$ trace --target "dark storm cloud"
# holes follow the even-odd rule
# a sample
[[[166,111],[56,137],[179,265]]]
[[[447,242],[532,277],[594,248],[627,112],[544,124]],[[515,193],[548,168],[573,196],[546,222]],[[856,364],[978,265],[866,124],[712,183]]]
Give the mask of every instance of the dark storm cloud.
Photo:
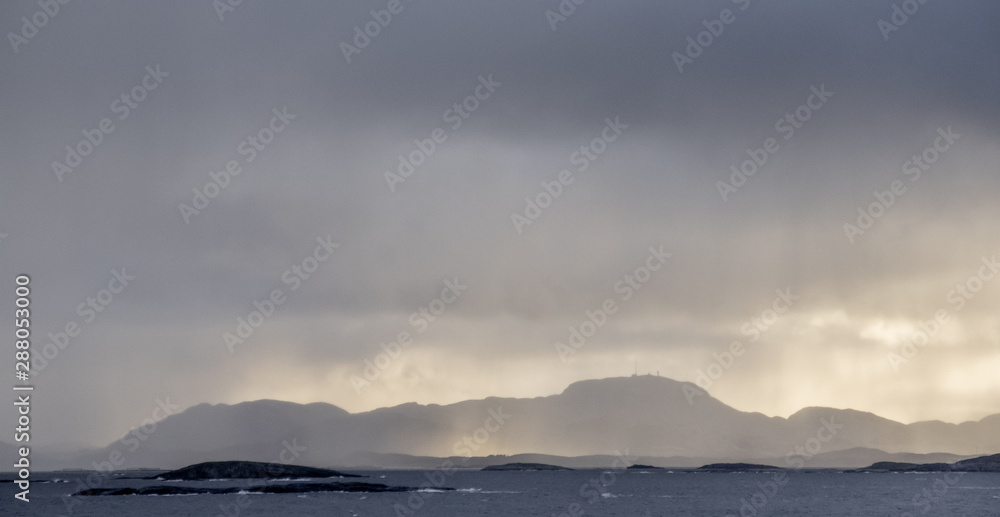
[[[775,289],[791,287],[804,298],[768,337],[770,344],[718,384],[724,400],[772,414],[819,402],[888,412],[894,401],[866,399],[865,388],[885,382],[885,353],[895,345],[891,333],[876,345],[857,337],[887,321],[927,319],[996,247],[998,128],[997,6],[990,2],[928,2],[885,41],[876,22],[892,14],[890,1],[714,2],[584,2],[553,31],[545,13],[559,2],[402,2],[403,9],[348,64],[340,48],[388,2],[276,4],[245,2],[220,20],[208,2],[68,4],[26,44],[0,52],[4,142],[0,226],[4,273],[29,272],[36,278],[39,337],[82,318],[76,306],[106,285],[114,269],[124,267],[137,277],[37,378],[47,393],[86,392],[81,400],[49,395],[40,440],[101,442],[144,417],[155,398],[169,393],[186,405],[266,396],[329,401],[355,410],[420,397],[425,402],[488,394],[461,387],[484,375],[508,394],[538,395],[578,378],[616,374],[637,355],[652,359],[665,374],[688,380],[772,301]],[[947,359],[915,358],[913,367],[896,376],[906,396],[955,390],[962,396],[995,400],[997,384],[976,392],[947,384],[964,360],[994,361],[996,295],[986,291],[964,308]],[[674,256],[568,366],[560,362],[552,346],[603,300],[661,244]],[[458,276],[470,288],[364,396],[356,398],[348,379],[401,330],[415,330],[408,317],[440,294],[444,280]],[[571,163],[571,153],[599,136],[608,116],[629,126],[521,235],[510,219]],[[763,402],[739,391],[778,371],[793,383],[819,376],[831,385],[857,374],[859,388],[829,395],[819,387],[804,391],[822,400]],[[841,229],[896,178],[910,189],[853,245]],[[277,287],[289,300],[232,355],[222,337]],[[393,193],[383,177],[436,128],[446,128],[447,140]],[[716,185],[771,136],[782,148],[724,203]],[[79,167],[58,181],[51,167],[106,116],[117,126]],[[919,181],[910,183],[901,168],[949,126],[962,136]],[[243,170],[187,224],[178,209],[233,159]],[[313,252],[317,236],[343,244],[296,292],[281,278]],[[679,73],[674,59],[727,7],[736,19]],[[809,100],[815,86],[834,93],[787,141],[774,124]],[[111,104],[157,66],[168,74],[122,121]],[[274,108],[296,116],[249,164],[240,144],[269,125]],[[803,342],[818,356],[850,353],[877,373],[823,372],[823,361],[796,358]],[[443,117],[490,76],[500,84],[456,130]],[[18,32],[35,3],[1,7],[4,31]],[[516,371],[558,372],[532,384],[502,380]],[[63,421],[95,422],[83,435],[57,431]],[[935,407],[920,416],[972,417]],[[276,386],[269,376],[300,379],[293,389]]]

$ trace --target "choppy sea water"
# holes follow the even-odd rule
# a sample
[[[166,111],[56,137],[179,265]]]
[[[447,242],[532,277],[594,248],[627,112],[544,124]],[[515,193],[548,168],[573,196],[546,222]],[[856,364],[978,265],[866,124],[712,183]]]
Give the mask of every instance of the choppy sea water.
[[[15,485],[0,483],[0,516],[66,516],[83,517],[129,516],[229,516],[393,516],[397,515],[456,516],[695,516],[915,516],[1000,516],[1000,474],[970,473],[961,475],[938,473],[917,474],[813,472],[790,472],[784,485],[776,482],[773,473],[693,473],[682,471],[593,470],[528,472],[436,471],[397,470],[387,471],[350,471],[371,476],[367,481],[392,485],[417,486],[434,483],[459,489],[453,492],[430,489],[414,493],[345,493],[63,497],[81,488],[79,481],[86,473],[35,473],[28,504],[14,499]],[[160,485],[207,486],[247,486],[246,479],[173,483],[110,478],[101,487]]]

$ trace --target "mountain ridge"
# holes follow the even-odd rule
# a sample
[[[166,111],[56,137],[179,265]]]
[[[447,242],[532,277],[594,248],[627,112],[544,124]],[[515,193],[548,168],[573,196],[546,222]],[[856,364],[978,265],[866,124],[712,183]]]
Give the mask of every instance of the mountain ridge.
[[[978,421],[956,424],[934,421],[904,424],[864,411],[809,406],[785,418],[737,410],[706,394],[689,399],[687,393],[694,384],[648,375],[577,381],[558,394],[532,398],[487,397],[443,405],[408,403],[356,413],[322,402],[303,404],[268,399],[232,404],[199,404],[165,418],[138,448],[124,452],[128,463],[122,467],[153,466],[168,468],[207,461],[276,461],[279,454],[291,448],[303,456],[295,462],[317,466],[342,465],[353,455],[364,453],[421,457],[478,456],[528,453],[564,457],[626,454],[654,458],[698,458],[719,462],[762,463],[761,459],[797,457],[805,466],[816,466],[823,453],[867,449],[888,454],[946,454],[965,457],[1000,450],[1000,415],[990,415]],[[119,440],[104,448],[75,455],[55,455],[43,459],[44,464],[83,466],[106,460],[111,450],[124,448]],[[866,466],[875,456],[855,451],[849,466]]]

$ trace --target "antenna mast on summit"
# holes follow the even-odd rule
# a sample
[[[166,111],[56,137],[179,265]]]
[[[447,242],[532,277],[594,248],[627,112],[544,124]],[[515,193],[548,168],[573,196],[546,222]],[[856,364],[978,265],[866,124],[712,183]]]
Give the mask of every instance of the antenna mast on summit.
[[[634,372],[633,377],[636,377],[637,375],[637,359],[633,360],[635,361]]]

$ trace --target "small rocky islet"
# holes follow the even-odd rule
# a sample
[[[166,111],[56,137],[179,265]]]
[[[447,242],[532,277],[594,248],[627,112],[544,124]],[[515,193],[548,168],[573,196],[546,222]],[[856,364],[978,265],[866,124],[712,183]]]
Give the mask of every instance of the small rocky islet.
[[[783,468],[769,465],[746,463],[715,463],[702,466],[697,469],[698,472],[721,472],[725,473],[738,472],[764,472],[780,470],[784,470]]]
[[[555,465],[536,463],[506,463],[508,464],[494,465],[487,466],[481,469],[483,471],[570,471],[574,469]]]
[[[643,464],[634,464],[627,467],[628,470],[664,470],[664,467],[659,467]]]
[[[877,462],[867,467],[850,471],[851,472],[991,472],[996,473],[1000,472],[1000,454],[977,457],[959,461],[951,464],[945,463],[930,463],[924,464],[900,462]]]
[[[218,461],[216,462],[205,462],[166,472],[145,478],[153,480],[200,480],[223,479],[248,479],[253,478],[260,479],[299,478],[364,477],[359,475],[341,473],[335,470],[285,464],[245,461]]]
[[[137,488],[128,487],[122,488],[96,488],[88,489],[77,492],[72,495],[79,496],[161,495],[232,494],[240,493],[269,494],[332,492],[362,492],[369,493],[392,492],[405,492],[418,490],[418,488],[397,486],[390,486],[382,484],[359,482],[331,482],[329,483],[294,483],[261,485],[245,487],[225,487],[213,488],[174,486],[153,486]],[[454,490],[450,488],[435,488],[439,490]]]
[[[276,494],[330,492],[357,492],[372,493],[417,491],[419,487],[392,486],[376,483],[337,481],[320,483],[310,482],[276,483],[247,486],[215,487],[161,486],[107,488],[92,488],[75,492],[73,496],[106,496],[139,495],[159,496],[168,495],[225,494]],[[202,481],[232,479],[284,479],[365,477],[327,469],[271,463],[240,461],[222,461],[201,463],[144,478],[146,480],[169,480]],[[434,487],[438,490],[455,490],[452,488]]]

